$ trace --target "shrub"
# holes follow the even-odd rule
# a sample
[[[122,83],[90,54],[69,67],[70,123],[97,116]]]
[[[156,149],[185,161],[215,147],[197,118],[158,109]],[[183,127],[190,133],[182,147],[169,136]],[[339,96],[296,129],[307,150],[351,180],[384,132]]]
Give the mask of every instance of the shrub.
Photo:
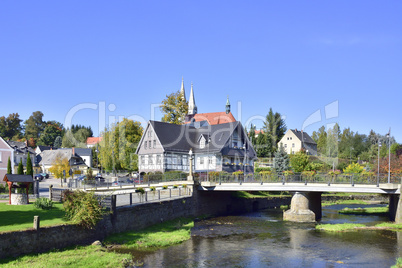
[[[47,210],[52,208],[53,207],[53,203],[52,200],[48,199],[49,198],[45,198],[41,197],[43,198],[39,198],[34,202],[34,206],[39,209]]]
[[[187,188],[187,184],[182,184],[183,189],[184,188]]]
[[[151,186],[150,189],[150,191],[156,191],[156,187],[155,186]]]
[[[168,186],[167,185],[163,185],[162,188],[164,189],[168,189]]]
[[[174,184],[176,185],[173,185],[173,188],[178,188],[178,185]]]
[[[100,204],[97,198],[94,193],[79,191],[72,191],[66,190],[63,195],[63,206],[66,213],[66,217],[74,223],[82,226],[85,228],[92,229],[102,218],[105,213]]]
[[[139,188],[136,188],[136,192],[142,194],[146,193],[145,192],[145,189],[141,187],[137,187]]]
[[[255,173],[268,172],[273,170],[269,167],[256,167],[255,169]]]

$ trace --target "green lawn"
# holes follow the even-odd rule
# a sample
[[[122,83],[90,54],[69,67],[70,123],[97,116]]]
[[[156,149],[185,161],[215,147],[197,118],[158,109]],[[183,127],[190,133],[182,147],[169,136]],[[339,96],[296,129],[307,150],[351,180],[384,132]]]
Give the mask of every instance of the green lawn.
[[[61,224],[69,222],[64,218],[65,213],[63,209],[63,205],[60,203],[54,203],[52,210],[44,210],[35,208],[33,204],[23,205],[10,205],[7,203],[0,203],[0,232],[11,231],[25,230],[26,229],[33,228],[33,220],[34,216],[40,216],[40,226],[47,226]]]
[[[363,215],[380,215],[389,213],[389,208],[387,207],[375,207],[357,208],[347,208],[347,207],[339,211],[340,214],[344,214]]]
[[[100,246],[88,246],[84,247],[79,247],[39,254],[35,254],[23,256],[16,259],[4,259],[0,260],[1,267],[24,267],[28,268],[45,267],[95,267],[93,268],[102,267],[125,267],[134,265],[131,254],[122,254],[111,252]]]

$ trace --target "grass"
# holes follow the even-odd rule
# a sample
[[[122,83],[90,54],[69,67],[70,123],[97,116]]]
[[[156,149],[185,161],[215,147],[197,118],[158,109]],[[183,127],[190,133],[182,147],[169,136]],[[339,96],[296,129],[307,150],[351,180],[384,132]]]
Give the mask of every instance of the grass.
[[[61,203],[55,203],[52,209],[48,210],[44,210],[35,208],[33,204],[23,205],[10,205],[7,203],[0,203],[0,232],[12,231],[25,230],[33,227],[33,220],[34,216],[40,216],[40,226],[48,226],[68,223],[68,221],[64,218],[65,212]]]
[[[191,238],[191,228],[195,225],[192,219],[180,218],[178,219],[158,224],[137,232],[133,231],[115,234],[108,237],[105,241],[106,244],[111,245],[117,245],[124,248],[142,250],[152,250],[178,244]]]
[[[378,229],[385,230],[401,230],[402,228],[402,224],[388,223],[381,223],[374,226],[367,226],[363,224],[362,224],[343,223],[345,224],[320,224],[316,226],[316,229],[319,230],[330,232],[337,232],[352,231],[361,229],[362,230],[380,230]]]
[[[339,212],[341,214],[363,215],[373,215],[386,214],[389,212],[389,208],[387,207],[376,207],[358,208],[347,208],[347,207],[337,212]]]
[[[15,259],[6,259],[0,260],[1,267],[24,267],[28,268],[43,267],[117,267],[126,267],[133,263],[131,254],[122,254],[108,251],[107,249],[100,246],[87,246],[85,247],[79,247],[39,254],[26,255]]]
[[[258,198],[277,197],[290,197],[291,195],[287,192],[275,192],[257,191],[250,192],[242,191],[235,191],[237,192],[233,192],[232,195],[233,197],[250,199],[251,198]]]
[[[402,258],[397,258],[396,263],[395,265],[391,266],[391,268],[402,268]]]
[[[322,206],[325,207],[323,206],[328,206],[340,204],[344,204],[348,205],[353,204],[369,204],[365,201],[361,200],[336,200],[338,201],[330,202],[322,202]]]

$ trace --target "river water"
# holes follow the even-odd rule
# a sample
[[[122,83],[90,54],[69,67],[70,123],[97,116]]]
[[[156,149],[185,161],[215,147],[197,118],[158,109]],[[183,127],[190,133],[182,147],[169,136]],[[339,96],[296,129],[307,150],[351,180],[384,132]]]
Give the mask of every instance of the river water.
[[[146,254],[134,253],[135,259],[140,259],[144,267],[377,267],[389,267],[395,264],[402,251],[402,236],[400,232],[379,230],[370,230],[336,233],[331,233],[315,230],[315,224],[305,223],[294,223],[282,221],[283,212],[278,209],[269,209],[257,212],[235,216],[218,217],[196,222],[192,232],[192,238],[182,244]],[[358,216],[337,214],[337,211],[345,207],[346,205],[336,205],[323,208],[323,217],[320,223],[362,223],[371,225],[388,220],[387,217],[377,216]],[[347,205],[348,207],[364,207],[364,205]]]

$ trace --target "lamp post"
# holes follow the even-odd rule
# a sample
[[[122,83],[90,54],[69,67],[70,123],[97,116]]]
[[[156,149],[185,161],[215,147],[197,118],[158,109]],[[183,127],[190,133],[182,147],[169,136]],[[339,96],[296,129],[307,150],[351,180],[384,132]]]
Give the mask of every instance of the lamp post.
[[[115,150],[112,150],[112,154],[113,168],[113,172],[115,177],[116,177],[115,166],[114,151]]]
[[[244,151],[243,166],[243,176],[247,175],[246,174],[246,144],[243,144]]]
[[[210,143],[211,139],[209,134],[208,137],[208,145],[207,143],[208,147],[207,156],[208,157],[207,162],[207,181],[209,181],[209,158],[210,160],[209,151]]]
[[[189,153],[189,175],[188,180],[193,180],[193,174],[192,165],[193,155],[192,148],[190,148]]]
[[[390,136],[391,138],[390,133],[391,129],[390,127],[389,131],[386,136],[387,136],[388,140],[389,154],[389,159],[388,163],[389,161],[388,165],[389,163],[388,174],[388,183],[390,183],[390,171],[391,167],[390,158],[391,154],[390,156]]]
[[[377,188],[379,185],[379,175],[380,163],[379,165],[380,158],[380,154],[381,140],[379,140],[378,143],[378,163],[377,178]]]

